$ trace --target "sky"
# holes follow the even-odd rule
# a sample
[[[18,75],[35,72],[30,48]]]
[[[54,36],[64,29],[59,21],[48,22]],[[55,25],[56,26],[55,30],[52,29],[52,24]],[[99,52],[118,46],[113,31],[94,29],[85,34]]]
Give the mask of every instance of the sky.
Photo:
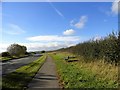
[[[53,50],[67,47],[72,46],[90,39],[99,39],[106,36],[113,31],[116,32],[118,31],[118,10],[117,3],[115,2],[3,2],[0,6],[1,8],[2,6],[2,27],[0,27],[0,32],[2,35],[2,40],[0,44],[0,52],[5,51],[6,51],[7,47],[14,43],[27,46],[28,51],[50,50]]]

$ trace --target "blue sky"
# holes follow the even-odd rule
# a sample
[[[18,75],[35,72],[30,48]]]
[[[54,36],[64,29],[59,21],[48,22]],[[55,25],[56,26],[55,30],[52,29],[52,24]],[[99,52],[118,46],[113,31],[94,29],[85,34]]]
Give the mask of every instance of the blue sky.
[[[37,50],[50,50],[71,46],[84,41],[91,39],[91,38],[98,39],[105,36],[113,31],[117,31],[118,29],[118,15],[117,9],[115,3],[109,2],[81,2],[77,3],[63,2],[45,2],[47,3],[39,2],[34,3],[32,2],[21,2],[17,3],[13,2],[6,2],[2,3],[2,41],[1,50],[3,51],[11,44],[16,43],[27,46],[28,47],[28,51]]]

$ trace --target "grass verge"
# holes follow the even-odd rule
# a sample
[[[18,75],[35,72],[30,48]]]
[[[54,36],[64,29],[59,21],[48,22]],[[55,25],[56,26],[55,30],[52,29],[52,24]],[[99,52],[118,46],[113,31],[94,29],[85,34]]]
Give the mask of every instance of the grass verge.
[[[9,60],[17,59],[27,57],[29,55],[26,55],[18,57],[17,56],[5,57],[1,57],[0,55],[0,61],[5,62]]]
[[[16,56],[6,57],[1,57],[0,55],[0,61],[5,62],[9,60],[17,59],[21,58],[28,57],[28,55],[25,55],[21,56],[18,57]]]
[[[65,55],[66,56],[68,55],[63,53],[59,53],[55,55],[51,55],[55,61],[55,62],[57,66],[58,73],[60,77],[60,81],[64,88],[99,88],[97,89],[102,88],[118,88],[118,81],[117,76],[118,78],[118,72],[116,67],[112,66],[110,66],[107,64],[102,63],[98,62],[92,62],[87,63],[82,60],[81,60],[78,62],[66,62],[64,59]]]
[[[16,70],[16,71],[9,74],[5,76],[3,76],[2,81],[2,89],[9,89],[13,88],[11,89],[23,90],[32,79],[42,65],[46,58],[45,54],[44,56],[41,57],[37,60],[36,60],[29,64],[21,67]]]
[[[0,57],[0,61],[3,61],[1,62],[11,60],[13,58],[7,57]]]

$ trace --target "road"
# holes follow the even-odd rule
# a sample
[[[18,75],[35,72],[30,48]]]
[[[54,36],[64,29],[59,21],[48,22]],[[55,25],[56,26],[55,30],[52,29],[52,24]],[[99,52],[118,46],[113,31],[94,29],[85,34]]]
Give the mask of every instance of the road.
[[[2,63],[2,75],[5,75],[14,71],[18,68],[24,65],[26,65],[30,63],[35,60],[37,60],[39,57],[30,56],[28,57],[17,59],[12,60]],[[0,64],[0,66],[1,66],[1,65]],[[1,73],[0,72],[0,74],[1,74]]]

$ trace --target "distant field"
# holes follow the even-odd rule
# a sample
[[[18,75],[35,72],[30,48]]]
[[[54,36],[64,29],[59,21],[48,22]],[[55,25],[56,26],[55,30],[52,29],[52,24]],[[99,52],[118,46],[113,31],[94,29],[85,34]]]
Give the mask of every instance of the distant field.
[[[110,64],[104,63],[103,60],[97,61],[86,62],[81,58],[83,57],[78,57],[79,61],[75,62],[68,62],[64,60],[66,56],[68,56],[71,54],[67,53],[58,53],[54,54],[51,54],[51,55],[55,61],[55,62],[57,66],[57,71],[59,75],[61,85],[65,88],[118,88],[118,67]]]

